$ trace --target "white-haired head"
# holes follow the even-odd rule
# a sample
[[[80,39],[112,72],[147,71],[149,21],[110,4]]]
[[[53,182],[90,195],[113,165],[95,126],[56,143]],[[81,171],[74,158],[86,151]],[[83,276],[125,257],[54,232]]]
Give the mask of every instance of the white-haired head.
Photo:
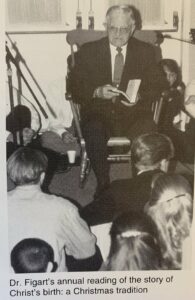
[[[117,47],[120,47],[128,43],[129,38],[133,33],[136,28],[140,28],[141,26],[141,18],[139,12],[134,6],[128,5],[117,5],[109,8],[106,14],[106,26],[108,34],[108,37],[111,44]]]

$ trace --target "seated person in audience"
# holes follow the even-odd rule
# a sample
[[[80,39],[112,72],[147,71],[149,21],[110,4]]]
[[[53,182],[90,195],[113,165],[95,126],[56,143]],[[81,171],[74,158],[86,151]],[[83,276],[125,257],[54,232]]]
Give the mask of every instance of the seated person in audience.
[[[75,262],[75,266],[74,270],[98,270],[102,262],[101,256],[96,247],[96,239],[89,229],[84,220],[79,216],[77,207],[64,198],[46,194],[41,191],[41,185],[43,181],[47,167],[47,157],[40,151],[26,147],[22,147],[15,151],[8,160],[7,165],[7,171],[9,176],[16,186],[16,188],[8,193],[9,239],[9,245],[10,253],[15,245],[21,240],[34,237],[42,239],[52,246],[54,253],[54,258],[58,266],[57,271],[67,271],[67,265],[65,259],[65,253]]]
[[[21,241],[12,249],[11,254],[11,265],[15,273],[36,273],[51,272],[55,272],[57,268],[57,264],[54,260],[54,252],[51,246],[46,242],[40,239],[32,238],[28,238],[30,239],[25,239]]]
[[[181,269],[182,265],[182,249],[184,240],[189,236],[191,226],[193,205],[191,188],[187,180],[180,175],[174,174],[175,175],[159,174],[154,177],[152,185],[151,197],[150,201],[146,204],[145,209],[146,214],[153,220],[156,225],[158,233],[158,239],[162,256],[162,265],[164,269]]]
[[[6,139],[7,145],[7,157],[8,157],[17,149],[20,144],[20,142],[24,144],[25,145],[29,144],[32,140],[34,135],[35,135],[35,131],[30,129],[31,127],[31,113],[28,107],[24,105],[18,105],[14,107],[14,108],[6,117],[6,129],[7,141]],[[16,140],[13,139],[15,138]]]
[[[169,160],[174,156],[174,149],[171,140],[165,135],[157,133],[150,133],[148,134],[143,134],[133,141],[131,151],[131,155],[133,167],[136,169],[137,175],[130,179],[117,180],[112,182],[107,190],[98,201],[93,202],[82,209],[81,214],[83,218],[87,221],[89,225],[93,225],[102,223],[112,221],[114,217],[129,210],[138,211],[142,211],[146,202],[149,200],[151,188],[151,183],[153,175],[162,171],[167,172]]]
[[[118,217],[113,223],[110,233],[111,237],[111,243],[110,252],[107,260],[102,266],[101,270],[111,271],[138,270],[154,270],[161,269],[161,256],[159,247],[156,240],[156,236],[155,227],[149,218],[143,214],[137,213],[127,213]]]
[[[177,116],[183,108],[183,102],[185,86],[183,82],[182,83],[181,73],[180,69],[176,61],[171,59],[162,59],[159,64],[161,71],[164,75],[166,79],[167,83],[167,89],[163,92],[164,100],[159,123],[160,128],[163,133],[167,133],[168,130],[169,132],[169,128],[173,128],[174,122],[177,122]]]
[[[80,151],[80,147],[72,133],[61,126],[58,120],[53,119],[47,119],[47,127],[44,132],[39,132],[41,124],[39,119],[37,119],[37,115],[32,112],[27,106],[23,105],[18,105],[14,107],[13,112],[10,112],[6,118],[7,142],[7,158],[17,149],[22,145],[26,146],[43,151],[47,155],[48,161],[48,167],[43,187],[44,191],[49,192],[49,185],[53,176],[54,172],[63,172],[67,169],[68,165],[68,158],[64,155],[66,155],[68,150],[75,150],[77,156]],[[14,183],[13,185],[8,177],[8,191],[14,188]],[[16,140],[14,142],[14,134]]]
[[[6,118],[7,142],[8,157],[18,146],[13,144],[14,137],[13,136],[15,133],[16,137],[16,141],[19,146],[21,144],[25,146],[30,144],[38,148],[43,148],[48,149],[60,154],[65,155],[68,150],[76,150],[78,155],[80,148],[72,132],[72,128],[66,129],[61,125],[57,119],[51,118],[47,119],[47,127],[44,128],[44,131],[41,131],[40,125],[40,120],[34,118],[32,121],[33,115],[28,107],[24,105],[17,105],[12,112],[10,112]],[[37,137],[37,132],[39,134]]]
[[[78,155],[80,148],[76,140],[73,135],[73,131],[71,125],[71,119],[70,121],[67,114],[66,119],[69,120],[64,120],[58,112],[58,116],[53,112],[51,107],[48,102],[42,103],[42,106],[48,116],[47,119],[43,117],[38,108],[34,104],[34,100],[27,97],[21,94],[19,90],[13,86],[12,93],[13,91],[13,99],[15,100],[19,98],[20,104],[16,105],[13,110],[11,110],[9,97],[9,91],[8,84],[6,84],[6,109],[7,115],[6,119],[7,141],[7,156],[9,157],[17,147],[16,145],[13,145],[13,134],[17,134],[17,144],[25,145],[32,144],[36,144],[37,149],[38,148],[42,147],[48,150],[49,154],[49,149],[55,154],[55,152],[66,156],[67,150],[76,150]],[[52,84],[50,90],[51,98],[63,97],[62,92],[61,86],[57,84]]]
[[[179,161],[183,163],[192,164],[194,164],[195,142],[195,112],[194,114],[195,108],[195,80],[192,81],[192,82],[188,84],[185,91],[184,102],[184,111],[186,112],[181,111],[180,116],[180,128],[176,128],[172,126],[167,133],[167,134],[172,140],[175,147],[175,158]],[[193,170],[193,165],[192,168]]]

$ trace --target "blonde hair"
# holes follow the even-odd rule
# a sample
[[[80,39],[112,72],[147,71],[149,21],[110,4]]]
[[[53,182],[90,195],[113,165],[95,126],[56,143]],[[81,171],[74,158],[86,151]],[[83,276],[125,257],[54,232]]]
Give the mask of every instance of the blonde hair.
[[[109,256],[106,263],[106,270],[109,271],[132,270],[154,270],[160,268],[160,251],[155,239],[155,227],[153,223],[147,217],[142,214],[134,213],[131,212],[131,214],[127,213],[122,215],[116,219],[113,223],[110,234],[111,236],[111,246]]]
[[[170,160],[174,155],[174,147],[172,142],[169,137],[165,135],[157,133],[148,133],[139,136],[133,141],[131,149],[131,155],[133,164],[139,169],[141,167],[152,167],[157,169],[158,168],[160,163],[163,159]]]
[[[182,257],[182,245],[185,238],[189,235],[192,219],[192,211],[193,207],[192,202],[192,193],[191,188],[187,180],[182,175],[176,175],[158,174],[154,179],[152,185],[151,198],[145,208],[145,211],[156,224],[158,232],[158,237],[163,259],[163,265],[165,269],[181,269]]]
[[[45,154],[38,150],[33,149],[26,147],[21,147],[13,153],[10,157],[7,162],[7,171],[8,175],[10,178],[16,185],[35,184],[39,182],[41,174],[46,171],[48,164],[48,160]]]

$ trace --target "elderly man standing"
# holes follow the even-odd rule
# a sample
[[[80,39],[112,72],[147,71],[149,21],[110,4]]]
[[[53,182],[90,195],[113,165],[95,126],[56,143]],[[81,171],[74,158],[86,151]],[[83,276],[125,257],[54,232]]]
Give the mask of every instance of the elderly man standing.
[[[137,22],[138,10],[133,6],[126,5],[120,6],[116,5],[108,9],[106,16],[106,25],[108,36],[100,40],[83,45],[77,54],[75,67],[73,71],[72,93],[75,102],[81,103],[81,122],[83,133],[86,143],[87,152],[97,179],[97,194],[101,193],[109,184],[109,167],[107,161],[107,141],[112,136],[125,136],[132,139],[141,134],[156,130],[155,125],[152,120],[151,107],[151,103],[157,96],[159,92],[159,79],[155,62],[153,49],[150,45],[133,38],[132,35],[137,26]],[[140,79],[141,83],[135,104],[126,103],[117,91],[117,89],[121,90],[125,92],[128,84],[131,79]]]

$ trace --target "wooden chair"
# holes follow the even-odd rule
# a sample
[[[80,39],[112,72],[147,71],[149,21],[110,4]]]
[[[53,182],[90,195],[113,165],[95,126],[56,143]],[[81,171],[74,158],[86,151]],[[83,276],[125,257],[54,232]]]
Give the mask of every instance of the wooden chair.
[[[68,87],[69,85],[69,74],[70,70],[69,69],[67,75],[66,96],[66,100],[69,100],[71,107],[73,115],[73,119],[75,123],[76,131],[81,147],[81,158],[80,181],[80,187],[83,187],[86,179],[90,171],[90,163],[89,159],[87,155],[85,141],[82,134],[80,123],[80,113],[79,104],[74,103],[72,99],[71,92]],[[94,41],[103,38],[108,34],[104,31],[84,30],[73,30],[67,33],[67,41],[70,46],[71,52],[71,68],[73,68],[75,64],[75,52],[74,48],[79,49],[84,43]],[[142,41],[148,42],[153,45],[157,44],[157,36],[156,32],[152,31],[135,31],[134,37]],[[111,137],[108,141],[108,147],[123,147],[130,146],[131,142],[128,138],[124,137]],[[153,118],[156,123],[158,123],[161,109],[163,101],[163,98],[160,98],[152,104]],[[125,154],[111,154],[107,157],[109,161],[116,162],[129,161],[131,156],[129,152]],[[160,49],[157,45],[156,47],[156,57],[158,57]]]

